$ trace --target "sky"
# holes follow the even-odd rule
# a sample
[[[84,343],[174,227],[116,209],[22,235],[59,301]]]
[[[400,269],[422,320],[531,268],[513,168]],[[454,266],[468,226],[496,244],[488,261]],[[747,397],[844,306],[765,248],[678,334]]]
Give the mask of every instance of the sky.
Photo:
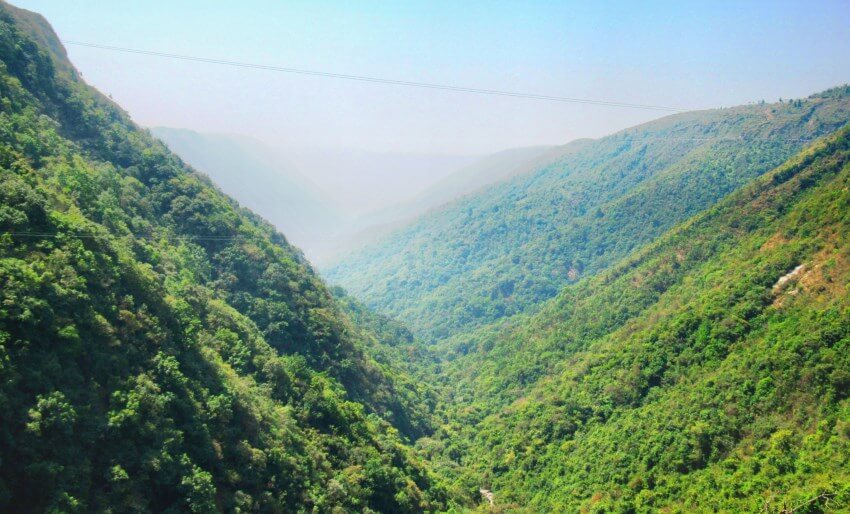
[[[694,109],[803,96],[850,81],[850,1],[760,2],[455,2],[330,2],[155,0],[11,0],[17,5],[44,14],[62,39],[211,58],[412,81]],[[250,135],[281,149],[342,149],[375,152],[480,155],[512,147],[565,143],[578,137],[597,137],[661,116],[664,112],[477,95],[348,81],[173,60],[67,45],[70,57],[87,81],[111,96],[140,124]]]

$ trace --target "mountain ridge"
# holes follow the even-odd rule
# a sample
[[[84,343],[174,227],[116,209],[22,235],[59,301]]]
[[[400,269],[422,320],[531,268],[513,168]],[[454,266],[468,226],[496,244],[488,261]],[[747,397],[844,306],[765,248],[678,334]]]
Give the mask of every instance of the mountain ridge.
[[[196,169],[207,174],[220,188],[245,206],[264,217],[301,248],[312,256],[322,251],[328,244],[325,238],[331,236],[342,223],[342,214],[334,209],[329,198],[325,197],[318,187],[295,169],[281,162],[275,153],[263,143],[252,138],[223,134],[203,134],[191,130],[162,127],[154,127],[149,129],[153,135],[163,141],[173,151]]]
[[[443,365],[451,408],[435,447],[445,443],[445,455],[458,455],[483,483],[509,512],[574,511],[585,509],[644,512],[753,511],[781,511],[782,505],[814,505],[827,512],[850,503],[846,482],[848,437],[847,360],[839,356],[849,342],[847,293],[850,276],[850,220],[847,208],[850,173],[850,129],[845,128],[674,229],[608,270],[567,287],[535,315],[492,337],[486,334],[452,362]]]
[[[372,355],[378,334],[354,325],[300,252],[267,223],[225,195],[132,122],[124,112],[62,65],[57,47],[43,48],[37,41],[56,37],[42,17],[0,4],[0,182],[0,297],[0,490],[0,509],[9,512],[267,511],[328,512],[351,509],[396,512],[444,509],[450,498],[427,464],[410,449],[408,439],[432,431],[425,386],[411,381],[385,360],[379,364]]]
[[[811,138],[833,131],[846,121],[849,110],[847,87],[841,87],[800,100],[778,104],[753,105],[673,115],[590,142],[541,166],[434,211],[321,272],[333,283],[338,283],[382,313],[405,322],[421,336],[431,341],[447,337],[532,308],[581,276],[596,273],[663,232],[788,158]],[[661,200],[678,197],[680,201],[665,203]]]
[[[399,512],[842,512],[850,503],[850,85],[796,100],[674,115],[597,140],[578,141],[556,148],[540,160],[507,171],[508,177],[431,212],[364,261],[363,274],[341,269],[337,272],[365,280],[360,292],[329,286],[288,238],[187,164],[77,75],[45,19],[0,2],[0,410],[0,511],[23,512]]]

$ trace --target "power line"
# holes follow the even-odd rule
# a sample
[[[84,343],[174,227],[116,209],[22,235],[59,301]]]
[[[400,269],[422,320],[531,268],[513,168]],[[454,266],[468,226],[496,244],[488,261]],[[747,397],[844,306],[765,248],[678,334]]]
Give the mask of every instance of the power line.
[[[66,44],[105,50],[173,59],[279,72],[382,84],[432,89],[456,92],[530,99],[548,101],[651,110],[674,112],[684,112],[684,109],[662,106],[629,103],[612,101],[565,97],[508,91],[467,87],[365,76],[345,74],[315,70],[276,66],[212,58],[185,55],[75,41],[62,41]]]

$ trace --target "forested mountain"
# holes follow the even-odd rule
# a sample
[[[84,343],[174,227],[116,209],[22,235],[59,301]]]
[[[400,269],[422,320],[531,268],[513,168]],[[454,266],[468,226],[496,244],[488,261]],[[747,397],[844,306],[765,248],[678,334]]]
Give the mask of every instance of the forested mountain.
[[[850,510],[850,132],[850,87],[840,87],[799,100],[678,114],[597,140],[581,140],[553,149],[525,149],[494,157],[437,188],[465,194],[328,269],[328,276],[354,290],[326,286],[300,251],[270,224],[232,199],[80,78],[45,19],[0,2],[0,513],[246,512],[304,513],[379,512],[842,512]],[[196,162],[235,193],[250,193],[232,177],[274,190],[261,150],[174,133],[196,145]],[[281,227],[296,215],[281,209]]]
[[[337,231],[342,222],[342,214],[337,211],[330,199],[325,197],[317,187],[263,143],[249,137],[220,134],[204,134],[184,129],[157,127],[151,129],[152,134],[166,143],[169,148],[196,169],[206,174],[224,191],[245,206],[268,220],[294,244],[308,253],[315,250],[316,254],[322,253],[329,244],[329,235]]]
[[[412,199],[432,184],[477,160],[476,155],[396,151],[391,148],[381,151],[359,150],[340,147],[303,148],[282,146],[279,151],[338,205],[341,210],[348,214],[350,225],[347,233],[352,234],[366,226],[392,221],[391,217],[380,216],[380,212],[384,209]]]
[[[377,240],[409,222],[416,217],[465,195],[524,171],[556,148],[552,147],[535,146],[504,150],[481,158],[441,179],[413,198],[394,206],[382,209],[377,212],[365,215],[356,221],[356,225],[362,228],[341,244],[340,251],[334,252],[338,257],[329,256],[328,262],[339,260],[339,256],[351,250]]]
[[[521,173],[527,168],[533,166],[536,161],[541,159],[557,148],[546,146],[527,147],[515,148],[500,151],[482,158],[444,178],[423,192],[412,202],[414,206],[426,210],[449,202],[459,197],[473,192],[486,186],[506,179],[515,174]]]
[[[372,350],[377,341],[395,335],[391,330],[375,335],[368,326],[354,326],[344,312],[355,309],[337,303],[297,249],[269,225],[220,192],[129,119],[117,106],[81,81],[48,23],[38,16],[0,2],[0,334],[0,512],[351,512],[355,511],[414,512],[445,507],[448,496],[404,441],[429,431],[428,393],[424,385],[409,380]]]
[[[850,508],[850,244],[850,128],[844,130],[809,149],[604,272],[567,287],[533,316],[520,316],[499,333],[478,333],[442,371],[451,396],[446,421],[436,439],[422,439],[420,446],[467,472],[493,491],[498,505],[526,512],[841,512]]]
[[[245,206],[268,220],[295,245],[304,250],[312,263],[329,262],[337,255],[344,253],[433,208],[488,184],[502,180],[522,165],[546,153],[548,146],[511,149],[478,160],[453,172],[455,166],[468,162],[471,157],[404,154],[372,154],[363,152],[290,150],[292,159],[310,167],[303,172],[285,158],[286,149],[276,150],[253,138],[232,134],[212,134],[165,127],[150,128],[152,134],[166,143],[169,148],[197,170],[207,175],[224,191]],[[430,168],[436,177],[449,174],[421,193],[396,205],[354,215],[337,207],[334,197],[304,175],[308,172],[327,187],[332,170],[336,170],[335,188],[361,188],[367,183],[371,194],[393,182],[405,181],[412,173],[420,183],[425,181]],[[396,193],[389,191],[381,191],[390,198]],[[406,187],[415,189],[416,184]]]
[[[850,88],[842,87],[800,100],[677,114],[594,141],[582,140],[565,145],[551,158],[534,169],[438,209],[322,271],[331,282],[341,284],[368,305],[409,325],[416,333],[433,341],[462,332],[526,310],[556,294],[564,285],[601,271],[685,219],[703,210],[732,191],[783,162],[815,138],[834,131],[850,118]]]

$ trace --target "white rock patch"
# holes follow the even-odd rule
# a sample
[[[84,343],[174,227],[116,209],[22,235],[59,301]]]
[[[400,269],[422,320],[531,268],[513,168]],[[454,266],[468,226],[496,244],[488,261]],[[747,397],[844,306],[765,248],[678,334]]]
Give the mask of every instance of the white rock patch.
[[[804,265],[800,264],[791,271],[785,275],[779,278],[775,285],[773,286],[773,290],[776,291],[780,289],[787,283],[791,280],[799,275],[804,269]]]
[[[494,495],[490,490],[482,488],[480,488],[479,492],[489,503],[491,506],[494,505]]]

